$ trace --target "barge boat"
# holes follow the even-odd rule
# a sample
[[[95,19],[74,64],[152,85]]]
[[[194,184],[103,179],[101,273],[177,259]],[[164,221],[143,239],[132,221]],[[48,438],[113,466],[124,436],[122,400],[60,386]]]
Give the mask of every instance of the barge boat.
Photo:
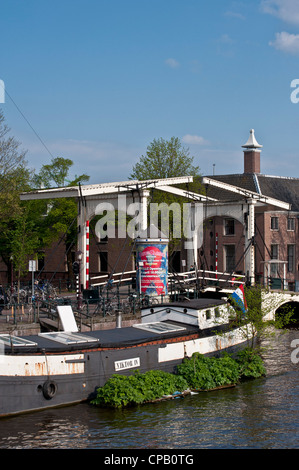
[[[51,332],[28,336],[0,335],[0,417],[87,401],[95,397],[97,388],[102,387],[113,374],[131,374],[138,369],[141,373],[151,370],[162,370],[174,373],[176,367],[186,357],[191,357],[194,352],[212,356],[218,355],[224,351],[231,352],[244,346],[247,340],[241,327],[232,327],[230,319],[236,313],[226,299],[214,299],[202,298],[181,302],[175,302],[149,306],[142,309],[140,322],[128,327],[118,326],[114,329],[79,332],[70,306],[57,307],[62,326],[62,331]]]

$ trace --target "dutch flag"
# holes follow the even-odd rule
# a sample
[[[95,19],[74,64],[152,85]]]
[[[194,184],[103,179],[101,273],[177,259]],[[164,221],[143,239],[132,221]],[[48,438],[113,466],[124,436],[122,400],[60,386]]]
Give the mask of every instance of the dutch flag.
[[[243,285],[240,285],[231,295],[232,299],[236,302],[237,306],[241,309],[244,314],[246,313],[247,309],[247,303],[245,298],[244,289]]]

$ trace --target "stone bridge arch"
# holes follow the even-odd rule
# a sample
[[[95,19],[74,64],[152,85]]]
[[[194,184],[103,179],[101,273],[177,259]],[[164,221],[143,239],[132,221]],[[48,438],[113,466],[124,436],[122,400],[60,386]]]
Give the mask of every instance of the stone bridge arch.
[[[262,294],[262,311],[265,312],[265,317],[264,315],[265,320],[274,320],[277,312],[280,308],[284,306],[289,305],[295,310],[294,318],[299,319],[299,293],[295,292],[277,291],[269,291]]]

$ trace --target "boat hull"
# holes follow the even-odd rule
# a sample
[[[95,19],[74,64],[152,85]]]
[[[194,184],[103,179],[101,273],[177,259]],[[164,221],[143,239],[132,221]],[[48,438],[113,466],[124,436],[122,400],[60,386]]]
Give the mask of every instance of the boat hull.
[[[150,340],[128,345],[116,345],[82,348],[62,353],[57,351],[35,354],[14,354],[2,356],[2,368],[0,362],[0,417],[78,403],[91,399],[95,396],[97,388],[103,386],[113,374],[121,374],[128,375],[139,369],[141,373],[150,370],[161,370],[172,373],[185,357],[191,357],[194,352],[198,352],[203,355],[216,356],[226,351],[231,353],[246,345],[246,340],[240,328],[220,334],[204,334],[200,332],[191,332],[177,336],[158,339],[154,337]]]

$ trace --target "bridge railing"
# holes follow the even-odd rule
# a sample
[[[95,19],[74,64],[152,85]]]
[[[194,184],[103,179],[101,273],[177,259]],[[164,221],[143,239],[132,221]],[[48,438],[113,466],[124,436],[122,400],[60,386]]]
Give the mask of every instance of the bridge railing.
[[[200,286],[216,286],[229,288],[233,288],[246,282],[246,276],[241,274],[215,271],[201,270],[192,270],[178,273],[169,273],[168,276],[169,281],[172,288],[176,286],[184,286],[188,288],[192,284],[200,283]],[[132,271],[113,273],[113,275],[106,274],[92,277],[90,279],[92,288],[97,288],[101,289],[106,287],[110,281],[112,286],[121,285],[127,285],[132,284],[134,288],[136,284],[136,270],[132,270]]]
[[[198,283],[202,287],[211,287],[216,286],[222,288],[235,288],[239,285],[245,284],[246,280],[245,275],[215,271],[199,270],[195,271],[193,270],[185,272],[174,274],[169,274],[170,280],[174,279],[177,284],[189,285]]]

